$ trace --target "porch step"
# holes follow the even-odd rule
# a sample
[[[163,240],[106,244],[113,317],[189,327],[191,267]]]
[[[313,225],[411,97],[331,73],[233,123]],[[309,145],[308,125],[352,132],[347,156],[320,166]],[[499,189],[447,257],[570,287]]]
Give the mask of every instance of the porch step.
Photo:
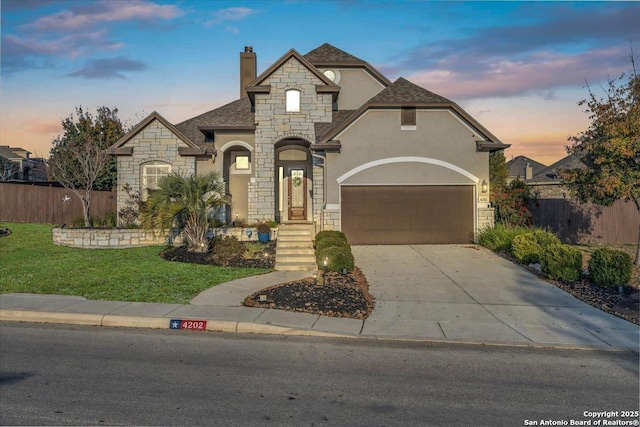
[[[307,223],[297,223],[293,224],[285,223],[278,226],[278,236],[276,246],[276,260],[275,269],[281,271],[307,271],[311,272],[317,270],[312,240],[314,236],[314,228],[313,224]]]

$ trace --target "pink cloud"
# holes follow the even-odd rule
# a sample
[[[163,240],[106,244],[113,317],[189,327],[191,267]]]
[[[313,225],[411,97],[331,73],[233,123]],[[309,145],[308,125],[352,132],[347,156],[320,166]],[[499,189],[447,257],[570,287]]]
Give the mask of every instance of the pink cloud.
[[[88,7],[65,10],[55,14],[42,17],[31,23],[23,25],[20,29],[27,30],[34,30],[43,32],[50,31],[77,31],[86,29],[103,22],[158,19],[168,20],[180,16],[184,13],[176,5],[159,5],[145,0],[131,0],[124,2],[119,2],[107,0],[102,0]]]
[[[64,56],[72,58],[88,54],[96,50],[116,50],[123,47],[124,43],[110,41],[106,39],[106,31],[97,31],[93,32],[68,35],[60,38],[47,40],[30,37],[22,37],[9,34],[4,37],[3,49],[5,47],[5,54],[60,56]]]
[[[621,71],[625,54],[620,48],[594,50],[571,56],[548,52],[534,53],[529,56],[526,62],[503,59],[490,63],[485,62],[482,70],[462,69],[456,72],[455,67],[449,68],[446,60],[440,63],[437,70],[420,72],[409,75],[408,79],[426,88],[453,99],[471,99],[475,98],[518,95],[535,91],[545,91],[560,87],[584,84],[585,80],[601,80],[609,76],[617,76]]]
[[[30,131],[36,133],[48,135],[55,134],[59,134],[63,132],[63,128],[60,121],[48,120],[49,121],[34,119],[27,119],[24,123],[26,128]]]

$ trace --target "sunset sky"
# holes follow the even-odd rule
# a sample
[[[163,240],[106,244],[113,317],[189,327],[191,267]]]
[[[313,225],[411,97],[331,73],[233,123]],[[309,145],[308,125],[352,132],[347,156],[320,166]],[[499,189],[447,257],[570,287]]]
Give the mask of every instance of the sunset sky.
[[[133,125],[155,110],[174,124],[239,98],[239,53],[249,44],[257,54],[259,74],[292,47],[303,54],[327,42],[370,63],[393,81],[401,76],[457,103],[504,142],[513,146],[505,152],[508,159],[522,154],[548,165],[565,156],[567,137],[586,129],[589,121],[578,101],[587,96],[586,81],[595,90],[609,78],[615,78],[630,68],[628,57],[631,45],[640,53],[640,2],[508,2],[338,1],[256,1],[46,0],[2,0],[0,144],[28,149],[36,156],[48,156],[52,139],[62,133],[61,120],[73,113],[77,105],[94,112],[98,106],[118,107],[121,120]]]

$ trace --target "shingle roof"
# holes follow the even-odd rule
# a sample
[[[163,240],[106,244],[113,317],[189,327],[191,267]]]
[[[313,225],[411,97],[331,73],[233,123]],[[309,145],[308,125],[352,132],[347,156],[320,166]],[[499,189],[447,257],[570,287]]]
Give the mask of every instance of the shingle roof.
[[[528,181],[535,182],[554,182],[558,180],[561,171],[565,169],[582,168],[586,168],[586,165],[578,158],[572,155],[570,155],[561,159],[548,167],[543,169],[533,176],[533,178]]]
[[[255,125],[255,115],[251,110],[251,105],[249,99],[245,97],[182,122],[174,126],[191,140],[202,148],[211,144],[205,144],[204,134],[198,128],[220,128],[233,127],[248,128]]]
[[[389,86],[368,101],[371,104],[384,103],[386,104],[391,103],[406,104],[408,105],[418,103],[434,103],[453,104],[450,100],[427,90],[401,77],[399,78]]]
[[[316,142],[320,141],[322,138],[324,136],[347,120],[350,116],[356,112],[356,110],[341,110],[337,111],[334,111],[332,115],[332,122],[326,123],[320,123],[322,122],[315,123]]]
[[[533,175],[534,176],[536,175],[548,166],[531,159],[524,156],[518,156],[507,162],[507,165],[509,169],[509,177],[519,177],[524,180],[525,176],[525,169],[528,163],[531,166]]]
[[[329,63],[343,63],[364,64],[366,62],[350,54],[327,43],[325,43],[304,55],[304,56],[308,61],[315,65],[320,63],[324,64]]]

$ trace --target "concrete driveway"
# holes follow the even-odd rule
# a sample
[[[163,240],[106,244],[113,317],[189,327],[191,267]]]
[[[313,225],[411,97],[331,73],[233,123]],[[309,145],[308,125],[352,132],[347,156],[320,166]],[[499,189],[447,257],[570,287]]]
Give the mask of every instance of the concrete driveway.
[[[368,279],[371,293],[376,299],[375,310],[363,325],[362,335],[395,336],[477,342],[500,342],[505,343],[592,346],[638,349],[639,331],[638,326],[594,308],[518,266],[496,255],[484,248],[472,245],[412,245],[408,246],[353,246],[356,263]]]

